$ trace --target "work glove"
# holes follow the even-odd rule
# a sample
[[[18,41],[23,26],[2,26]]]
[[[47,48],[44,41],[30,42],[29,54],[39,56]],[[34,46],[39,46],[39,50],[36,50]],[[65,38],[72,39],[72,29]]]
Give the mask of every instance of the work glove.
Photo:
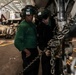
[[[46,50],[45,52],[46,56],[50,56],[51,55],[51,51],[50,50]]]

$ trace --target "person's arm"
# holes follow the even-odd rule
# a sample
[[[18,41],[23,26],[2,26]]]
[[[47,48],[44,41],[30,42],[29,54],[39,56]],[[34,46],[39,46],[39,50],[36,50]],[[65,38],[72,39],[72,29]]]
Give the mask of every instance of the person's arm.
[[[25,34],[23,33],[27,31],[27,28],[23,26],[19,25],[19,27],[15,36],[14,44],[16,48],[20,51],[24,50],[25,49],[24,42],[24,36]]]
[[[37,35],[38,41],[38,45],[40,50],[41,48],[42,52],[45,48],[45,41],[44,37],[45,39],[43,32],[44,34],[44,26],[42,24],[42,23],[37,26],[37,31],[38,37]]]

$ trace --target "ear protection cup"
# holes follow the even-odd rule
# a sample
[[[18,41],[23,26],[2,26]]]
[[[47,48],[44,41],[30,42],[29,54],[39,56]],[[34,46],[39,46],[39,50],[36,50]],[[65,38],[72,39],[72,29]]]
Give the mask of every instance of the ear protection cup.
[[[25,8],[24,7],[21,11],[20,16],[22,19],[24,15],[23,16],[23,12]]]

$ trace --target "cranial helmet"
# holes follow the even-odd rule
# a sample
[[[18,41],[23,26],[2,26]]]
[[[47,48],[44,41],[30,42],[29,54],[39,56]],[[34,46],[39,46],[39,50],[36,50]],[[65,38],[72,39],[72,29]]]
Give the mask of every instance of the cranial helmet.
[[[38,13],[38,17],[40,20],[45,19],[47,19],[50,15],[51,14],[50,11],[51,10],[45,9],[43,11]]]
[[[34,15],[35,13],[35,7],[31,5],[27,5],[22,9],[21,16],[21,17],[25,17],[27,15]]]

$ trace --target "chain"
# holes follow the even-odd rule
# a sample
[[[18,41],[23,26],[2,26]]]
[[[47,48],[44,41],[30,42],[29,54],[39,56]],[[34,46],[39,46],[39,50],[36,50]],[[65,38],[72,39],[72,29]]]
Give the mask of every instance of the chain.
[[[36,59],[32,60],[32,62],[30,62],[30,64],[21,71],[18,75],[22,75],[22,73],[28,69],[37,59],[41,57],[44,52],[46,52],[46,50],[45,50],[41,52],[41,54],[34,58]]]
[[[51,74],[54,75],[55,75],[55,54],[59,46],[61,48],[59,49],[60,51],[62,47],[61,46],[61,41],[69,31],[69,29],[67,30],[66,28],[62,33],[58,33],[58,35],[55,35],[53,40],[52,38],[48,43],[48,48],[52,49],[51,50],[51,58],[50,62],[51,66]],[[60,52],[59,50],[58,52]]]
[[[54,75],[55,75],[55,59],[54,54],[55,56],[55,52],[54,48],[51,48],[51,58],[50,62],[51,66],[51,74]]]
[[[56,39],[62,39],[69,33],[71,29],[75,29],[71,27],[76,25],[76,14],[70,21],[68,24],[64,25],[64,27],[62,31],[57,33],[57,35],[53,37],[56,37]]]
[[[23,71],[22,71],[17,75],[20,75],[30,67],[40,56],[39,54],[36,58],[35,56],[35,58],[28,66],[23,69]]]
[[[51,39],[48,43],[48,47],[46,47],[51,49],[51,58],[50,62],[51,68],[51,74],[54,75],[55,75],[55,53],[57,49],[57,48],[60,44],[60,41],[56,39]]]
[[[59,32],[56,35],[54,35],[54,38],[52,39],[48,42],[48,47],[46,47],[51,49],[51,60],[50,60],[50,64],[51,64],[51,73],[52,75],[55,75],[55,52],[56,51],[58,46],[60,46],[60,51],[62,49],[62,46],[61,45],[63,38],[69,33],[70,30],[69,29],[74,25],[71,23],[71,24],[69,24],[68,26],[64,26],[63,30],[61,32]],[[76,21],[74,20],[73,23]],[[64,62],[67,62],[64,60]],[[60,55],[62,55],[60,54]],[[75,18],[74,18],[75,19]],[[62,53],[62,52],[61,52]],[[64,65],[64,64],[63,65]]]

